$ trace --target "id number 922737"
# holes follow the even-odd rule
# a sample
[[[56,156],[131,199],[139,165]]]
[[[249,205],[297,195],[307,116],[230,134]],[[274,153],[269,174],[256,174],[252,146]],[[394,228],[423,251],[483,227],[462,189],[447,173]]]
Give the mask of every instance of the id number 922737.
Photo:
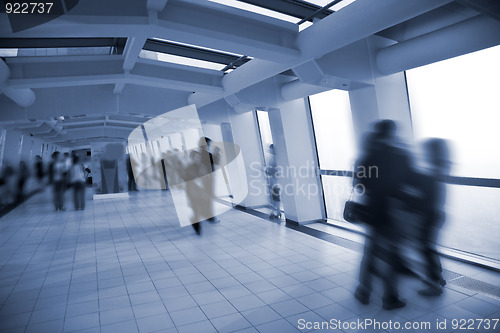
[[[486,319],[452,319],[451,322],[453,330],[475,330],[479,329],[496,331],[497,327],[499,323],[500,319],[496,318],[492,319],[484,318]]]
[[[50,14],[54,3],[50,2],[9,2],[5,1],[5,13],[10,14]]]

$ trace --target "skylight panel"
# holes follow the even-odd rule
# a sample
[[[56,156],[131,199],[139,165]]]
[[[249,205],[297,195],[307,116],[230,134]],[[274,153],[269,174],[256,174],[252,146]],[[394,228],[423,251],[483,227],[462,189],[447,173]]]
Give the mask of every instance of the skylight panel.
[[[292,23],[296,23],[301,20],[299,18],[288,15],[278,12],[261,7],[242,2],[235,0],[209,0],[209,1],[231,7],[251,12],[270,17],[285,21]]]
[[[356,0],[343,0],[329,8],[330,10],[334,11],[338,11],[341,9],[354,2]],[[331,0],[305,0],[305,1],[318,6],[321,7],[323,7],[327,5],[333,1]]]
[[[184,65],[210,69],[221,70],[227,73],[227,69],[236,68],[244,64],[253,58],[238,54],[185,43],[181,43],[159,38],[153,38],[147,40],[143,47],[143,51],[150,51],[150,53],[145,52],[141,55],[144,58],[175,63],[180,63]],[[168,59],[161,55],[169,55]]]
[[[307,21],[303,22],[303,23],[299,25],[299,32],[313,25],[313,23],[309,21]]]
[[[16,48],[11,48],[13,49],[8,48],[6,49],[2,48],[1,50],[0,48],[0,57],[16,57],[18,54],[18,49]]]
[[[107,55],[111,53],[111,47],[72,47],[68,48],[4,48],[0,49],[0,57],[33,57],[56,56],[81,55]]]
[[[145,59],[151,59],[171,63],[183,65],[200,68],[215,70],[219,71],[225,68],[226,65],[190,58],[174,55],[157,52],[145,50],[142,50],[138,56]]]
[[[127,38],[103,37],[97,38],[0,38],[0,57],[34,57],[57,56],[103,55],[122,54]]]
[[[159,38],[152,38],[152,40],[180,45],[189,47],[208,51],[230,55],[237,57],[242,57],[244,55],[229,52],[201,46],[185,43]]]

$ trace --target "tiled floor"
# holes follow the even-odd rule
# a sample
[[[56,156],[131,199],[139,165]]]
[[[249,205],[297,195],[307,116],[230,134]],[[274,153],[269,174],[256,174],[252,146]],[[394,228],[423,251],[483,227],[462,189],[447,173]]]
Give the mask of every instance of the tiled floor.
[[[351,323],[367,319],[379,320],[379,324],[391,322],[431,323],[431,332],[453,332],[452,319],[500,318],[500,300],[450,283],[441,298],[429,299],[418,296],[419,281],[407,278],[401,282],[401,294],[408,299],[408,307],[388,312],[382,310],[378,287],[370,305],[360,305],[352,296],[356,281],[360,256],[359,252],[330,243],[275,223],[235,210],[225,213],[218,224],[204,223],[202,237],[197,236],[191,227],[179,228],[168,192],[137,192],[127,199],[88,201],[86,211],[53,212],[49,195],[38,195],[0,219],[0,332],[230,332],[292,332],[313,330],[300,327],[299,322],[317,322],[324,325],[326,321],[339,320]],[[445,260],[445,269],[466,271],[478,279],[499,286],[499,274]],[[337,330],[323,326],[327,332],[429,332],[424,329],[404,330],[364,327]],[[495,329],[478,328],[466,332],[500,332],[500,322]],[[447,321],[447,329],[437,330],[436,320]]]

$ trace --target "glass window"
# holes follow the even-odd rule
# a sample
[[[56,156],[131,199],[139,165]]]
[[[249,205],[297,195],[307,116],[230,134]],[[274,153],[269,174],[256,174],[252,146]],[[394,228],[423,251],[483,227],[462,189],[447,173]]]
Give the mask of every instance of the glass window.
[[[209,0],[209,1],[232,7],[270,17],[289,22],[293,23],[297,23],[300,19],[295,17],[278,12],[243,2],[234,0]]]
[[[0,48],[0,57],[17,57],[18,53],[18,49],[16,48],[11,49],[7,48]]]
[[[500,216],[500,188],[494,188],[471,186],[447,185],[446,221],[440,234],[440,238],[439,244],[443,246],[494,259],[500,260],[500,242],[498,242],[498,235],[500,235],[500,223],[498,223],[498,216]]]
[[[178,45],[187,47],[199,50],[204,50],[212,52],[217,53],[235,56],[235,57],[240,58],[238,57],[243,57],[243,55],[229,52],[211,48],[185,43],[183,43],[176,41],[175,42],[167,39],[159,38],[151,38],[151,40],[165,43]]]
[[[266,159],[266,163],[267,165],[268,154],[270,154],[269,148],[272,143],[273,145],[273,142],[270,125],[269,116],[268,112],[264,111],[256,111],[257,117],[260,133],[261,140],[263,151]]]
[[[330,10],[337,11],[341,9],[354,2],[356,0],[343,0],[341,1],[329,8]],[[310,3],[311,3],[320,7],[324,7],[325,6],[331,2],[331,0],[305,0]]]
[[[327,218],[345,223],[343,219],[343,211],[345,203],[350,198],[352,178],[346,176],[344,172],[353,170],[355,160],[357,156],[357,146],[355,140],[354,129],[349,99],[349,95],[347,91],[337,90],[332,90],[318,94],[309,97],[319,162],[319,166],[321,170],[330,170],[341,171],[338,176],[328,175],[322,175],[321,178],[323,189],[325,206]]]
[[[318,94],[309,97],[319,159],[320,168],[324,170],[352,170],[357,154],[352,117],[351,112],[348,92],[340,90],[332,90]]]
[[[500,179],[500,152],[498,145],[500,138],[498,127],[500,120],[500,99],[498,98],[500,70],[500,48],[498,46],[406,71],[415,140],[418,142],[430,137],[446,138],[451,144],[452,162],[452,175],[460,177],[485,178]],[[447,188],[446,207],[446,222],[440,235],[439,245],[490,258],[500,259],[500,245],[495,238],[500,232],[498,218],[500,203],[500,188],[454,185],[448,184]]]
[[[113,53],[113,47],[69,47],[67,48],[0,48],[0,57],[39,57],[52,56],[91,55],[108,55]]]
[[[489,178],[500,178],[500,150],[497,145],[500,141],[500,132],[497,127],[500,122],[500,100],[499,96],[500,86],[500,61],[500,46],[498,46],[407,71],[407,80],[415,138],[417,142],[430,137],[438,137],[448,139],[451,143],[453,163],[452,174],[458,176]]]
[[[352,178],[348,177],[336,176],[326,176],[322,175],[321,178],[325,200],[326,212],[329,219],[340,221],[344,221],[343,214],[345,203],[349,199],[352,187]]]
[[[156,60],[160,61],[189,66],[194,67],[209,69],[220,71],[226,67],[226,65],[207,61],[185,57],[169,54],[154,51],[142,50],[139,55],[140,58]]]

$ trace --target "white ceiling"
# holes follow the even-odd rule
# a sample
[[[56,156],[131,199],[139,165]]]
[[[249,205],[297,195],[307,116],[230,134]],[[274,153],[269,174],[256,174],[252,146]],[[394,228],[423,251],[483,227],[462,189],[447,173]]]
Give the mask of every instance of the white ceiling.
[[[93,138],[125,139],[132,129],[157,114],[147,102],[161,103],[163,111],[193,103],[200,107],[221,99],[284,72],[291,72],[302,65],[323,57],[352,43],[375,34],[400,42],[456,22],[478,15],[479,11],[454,3],[450,0],[370,0],[344,1],[349,5],[302,30],[298,25],[287,21],[205,0],[81,0],[71,11],[47,23],[13,33],[6,14],[0,14],[0,38],[7,39],[34,38],[76,38],[113,37],[126,38],[126,44],[122,54],[86,54],[62,55],[65,51],[39,51],[36,55],[11,57],[4,58],[9,70],[7,79],[0,83],[0,89],[5,93],[0,96],[0,126],[20,130],[44,140],[64,145],[86,144]],[[165,56],[157,60],[144,56],[143,46],[151,37],[249,57],[250,61],[225,73],[220,70],[220,65],[214,69],[193,67],[193,63],[181,64],[168,62]],[[33,104],[26,107],[19,106],[9,97],[12,91],[25,92],[31,90],[36,97]],[[129,106],[138,101],[144,101],[145,108]]]

